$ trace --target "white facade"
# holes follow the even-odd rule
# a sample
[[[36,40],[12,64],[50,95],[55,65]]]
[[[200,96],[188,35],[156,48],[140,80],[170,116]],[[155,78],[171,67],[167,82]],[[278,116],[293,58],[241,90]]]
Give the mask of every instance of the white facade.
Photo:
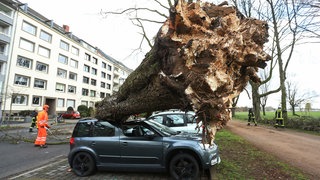
[[[113,59],[108,59],[96,48],[74,36],[68,30],[68,26],[59,27],[51,21],[44,20],[42,16],[38,17],[34,16],[33,10],[23,6],[25,11],[20,8],[15,19],[15,30],[13,40],[11,57],[8,62],[8,66],[4,85],[2,98],[3,100],[1,110],[7,113],[11,110],[12,113],[17,113],[24,110],[31,110],[36,109],[41,110],[44,104],[48,104],[50,108],[49,114],[51,115],[66,111],[70,106],[75,109],[82,104],[88,107],[94,107],[94,103],[103,99],[107,94],[112,95],[114,86],[119,86],[119,79],[125,79],[131,71],[131,70]],[[119,75],[119,71],[125,72]]]

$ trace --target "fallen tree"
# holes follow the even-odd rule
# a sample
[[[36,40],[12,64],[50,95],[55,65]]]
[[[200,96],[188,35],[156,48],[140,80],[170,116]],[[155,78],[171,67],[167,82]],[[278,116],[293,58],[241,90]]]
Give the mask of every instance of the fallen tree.
[[[269,60],[269,55],[264,52],[263,47],[268,38],[267,23],[259,20],[243,17],[236,9],[225,4],[217,5],[210,3],[203,3],[199,1],[195,3],[186,2],[182,0],[178,0],[170,12],[170,16],[160,29],[156,36],[153,48],[148,52],[140,65],[126,80],[117,93],[96,104],[96,117],[100,119],[107,119],[117,121],[124,121],[131,115],[136,114],[171,109],[194,110],[198,117],[197,121],[202,121],[204,128],[203,134],[208,142],[212,142],[216,131],[224,126],[231,118],[231,109],[232,98],[236,97],[245,87],[250,79],[256,83],[260,80],[257,75],[258,68],[264,68],[266,65],[265,61]]]

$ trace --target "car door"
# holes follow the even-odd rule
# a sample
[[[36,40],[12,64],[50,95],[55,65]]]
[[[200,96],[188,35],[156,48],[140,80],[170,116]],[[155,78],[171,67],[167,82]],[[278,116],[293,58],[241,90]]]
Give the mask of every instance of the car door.
[[[133,130],[137,125],[130,125],[121,129],[126,129],[131,132],[132,128],[132,134],[121,134],[120,137],[121,153],[121,157],[122,163],[128,165],[128,166],[133,165],[137,165],[140,167],[144,166],[149,168],[162,166],[163,158],[163,140],[161,136],[156,136],[151,138],[144,135],[139,136],[135,136]],[[139,125],[144,134],[151,130],[142,125]]]
[[[114,126],[107,122],[99,122],[99,121],[94,123],[92,131],[91,144],[91,148],[95,151],[98,156],[101,163],[120,163],[121,159],[120,158],[119,135],[119,131],[117,127]]]

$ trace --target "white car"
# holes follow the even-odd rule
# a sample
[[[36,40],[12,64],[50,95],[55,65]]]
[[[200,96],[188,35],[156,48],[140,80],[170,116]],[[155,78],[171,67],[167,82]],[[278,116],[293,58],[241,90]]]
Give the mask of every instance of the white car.
[[[195,114],[193,111],[183,112],[185,111],[173,110],[169,110],[171,111],[157,112],[155,113],[148,118],[148,119],[152,119],[157,122],[169,127],[172,129],[174,129],[176,131],[183,131],[191,133],[197,133],[201,131],[198,131],[196,120],[195,118]],[[198,126],[200,127],[201,125],[200,123]]]

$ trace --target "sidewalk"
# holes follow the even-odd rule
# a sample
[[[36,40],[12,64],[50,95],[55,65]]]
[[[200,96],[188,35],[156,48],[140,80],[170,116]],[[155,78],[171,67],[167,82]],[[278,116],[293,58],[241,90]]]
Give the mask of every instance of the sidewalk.
[[[78,121],[78,119],[74,120],[70,120],[68,119],[63,123],[59,123],[55,124],[53,120],[49,120],[49,124],[51,128],[47,130],[48,135],[47,137],[47,141],[46,141],[48,145],[53,144],[58,144],[69,143],[69,139],[71,136],[73,129],[75,125]],[[5,139],[20,141],[28,142],[33,143],[36,138],[37,134],[37,128],[33,128],[33,132],[29,132],[29,128],[31,124],[32,123],[29,122],[25,123],[17,123],[9,124],[10,127],[17,127],[17,129],[5,130],[1,130],[0,133],[0,140],[7,140]],[[5,123],[1,125],[3,126],[3,127],[8,125]]]

